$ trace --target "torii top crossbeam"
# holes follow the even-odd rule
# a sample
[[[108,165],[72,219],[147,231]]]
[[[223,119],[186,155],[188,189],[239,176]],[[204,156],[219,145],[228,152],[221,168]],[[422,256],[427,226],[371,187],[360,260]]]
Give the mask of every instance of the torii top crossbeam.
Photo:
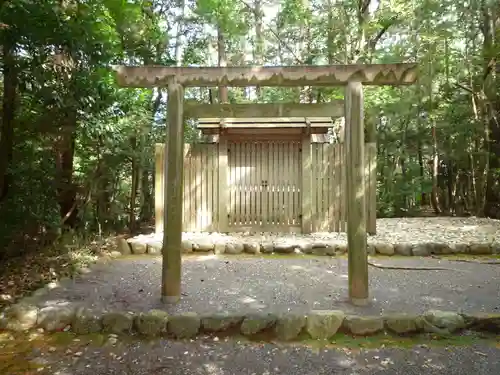
[[[365,85],[409,85],[415,83],[417,76],[417,63],[397,63],[395,64],[368,64],[311,66],[313,65],[297,66],[227,67],[176,67],[154,66],[115,66],[119,85],[125,87],[162,87],[167,86],[169,82],[173,81],[186,87],[200,87],[231,86],[236,87],[259,86],[285,86],[289,87],[306,86],[342,86],[351,81],[359,82]]]

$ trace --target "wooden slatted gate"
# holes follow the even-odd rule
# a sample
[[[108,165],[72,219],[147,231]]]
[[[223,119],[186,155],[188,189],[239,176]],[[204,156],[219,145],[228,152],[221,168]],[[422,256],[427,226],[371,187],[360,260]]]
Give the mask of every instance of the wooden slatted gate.
[[[229,200],[229,218],[228,223],[230,231],[241,230],[264,231],[300,231],[301,219],[301,194],[300,190],[301,180],[300,143],[287,141],[240,141],[242,142],[228,142]]]
[[[228,142],[227,187],[221,186],[219,178],[219,160],[221,152],[219,143],[185,145],[184,178],[183,230],[195,232],[214,231],[275,231],[284,232],[301,230],[302,170],[300,143],[285,141],[245,141],[243,142]],[[316,232],[322,231],[345,232],[347,215],[346,202],[344,148],[344,144],[312,143],[311,148],[311,187],[309,191],[311,202],[311,231]],[[159,232],[163,229],[163,193],[165,188],[163,181],[164,160],[163,144],[157,144],[156,159],[157,179],[155,189],[155,205],[156,227]],[[366,153],[366,199],[370,208],[376,197],[375,184],[370,183],[373,175],[376,180],[376,174],[368,173],[375,165],[368,164],[377,148],[367,144]],[[228,203],[220,205],[221,189],[228,189]],[[221,215],[228,216],[228,225],[221,228]],[[373,219],[377,212],[368,208],[367,217]],[[219,212],[224,206],[224,212]]]

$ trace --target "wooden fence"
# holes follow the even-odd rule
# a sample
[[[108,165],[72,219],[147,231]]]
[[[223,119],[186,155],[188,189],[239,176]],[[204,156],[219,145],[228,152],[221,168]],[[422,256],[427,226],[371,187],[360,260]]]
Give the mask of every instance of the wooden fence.
[[[184,173],[183,230],[194,232],[217,231],[224,232],[243,231],[289,231],[300,232],[303,228],[303,194],[309,194],[310,210],[310,231],[346,232],[346,182],[343,144],[315,143],[310,144],[311,165],[307,175],[310,179],[303,179],[301,142],[255,142],[239,142],[184,145]],[[374,144],[366,144],[366,188],[367,224],[368,232],[375,232],[376,165],[369,165],[376,151]],[[163,231],[164,153],[164,144],[156,144],[155,212],[157,233]],[[310,185],[303,189],[303,183]]]

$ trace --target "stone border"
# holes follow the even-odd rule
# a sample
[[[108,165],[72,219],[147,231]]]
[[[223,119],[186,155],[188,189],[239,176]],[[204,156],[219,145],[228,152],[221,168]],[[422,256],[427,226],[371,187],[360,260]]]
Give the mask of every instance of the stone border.
[[[313,310],[306,314],[290,312],[279,314],[257,312],[245,314],[219,313],[208,315],[202,315],[192,312],[170,315],[166,312],[159,310],[137,313],[117,311],[101,311],[93,310],[68,302],[60,302],[53,305],[38,307],[33,299],[44,293],[36,293],[0,313],[0,330],[19,332],[37,329],[49,332],[71,331],[77,334],[105,333],[117,335],[124,334],[148,337],[167,337],[177,339],[193,338],[199,335],[242,335],[252,338],[264,334],[266,338],[284,341],[307,339],[329,339],[339,332],[357,336],[365,336],[381,333],[396,335],[409,335],[421,333],[431,333],[439,335],[447,335],[465,330],[471,330],[481,332],[500,333],[500,313],[492,314],[464,314],[451,311],[431,310],[419,315],[413,314],[383,314],[379,316],[350,315],[338,310]]]
[[[195,253],[199,255],[242,254],[305,254],[323,256],[333,256],[347,253],[347,244],[331,241],[323,241],[304,239],[299,239],[295,241],[287,240],[279,241],[233,240],[217,242],[209,239],[201,239],[197,240],[182,240],[182,253],[187,254]],[[394,244],[378,242],[380,243],[368,243],[368,255],[384,255],[419,256],[465,254],[476,255],[489,255],[500,254],[500,243],[444,243],[434,242],[412,243],[398,243]],[[161,255],[161,242],[153,239],[145,240],[135,237],[129,239],[119,238],[117,244],[119,251],[123,254],[140,254]]]

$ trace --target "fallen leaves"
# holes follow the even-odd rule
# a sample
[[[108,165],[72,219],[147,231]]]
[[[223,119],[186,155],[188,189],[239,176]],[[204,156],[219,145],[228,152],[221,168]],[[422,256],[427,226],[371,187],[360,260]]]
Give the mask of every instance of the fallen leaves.
[[[114,246],[110,246],[113,240],[110,238],[99,243],[93,242],[88,245],[70,246],[64,246],[60,245],[37,250],[20,256],[2,261],[0,265],[0,310],[13,303],[27,294],[49,283],[60,280],[61,278],[72,277],[79,272],[79,270],[94,262],[97,258],[97,254],[103,253],[103,248],[107,251],[112,251]]]

